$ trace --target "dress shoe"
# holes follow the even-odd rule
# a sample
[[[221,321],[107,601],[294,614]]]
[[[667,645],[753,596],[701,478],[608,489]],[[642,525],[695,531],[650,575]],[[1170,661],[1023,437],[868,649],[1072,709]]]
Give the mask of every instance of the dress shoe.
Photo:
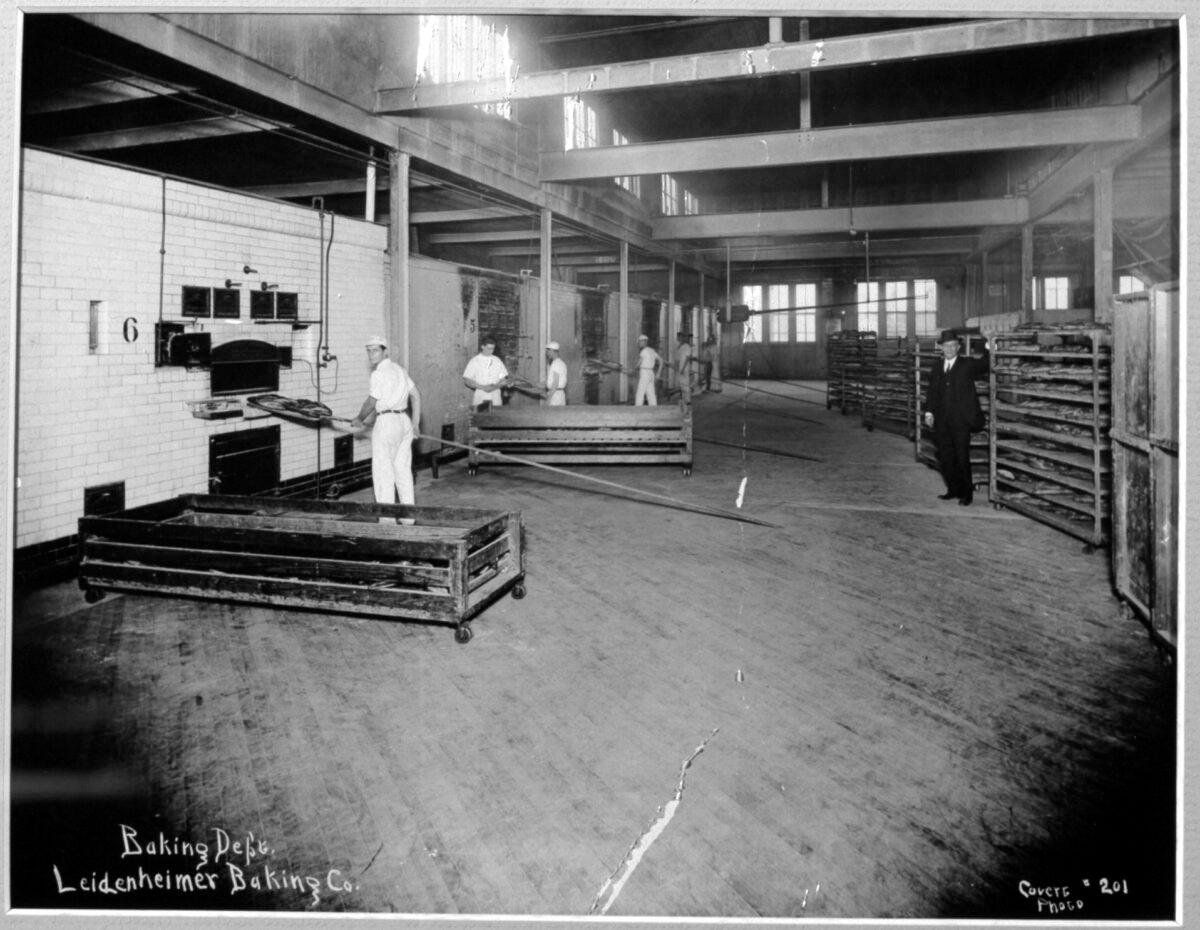
[[[949,500],[954,499],[957,495],[950,493],[946,493],[944,494],[938,495],[938,499],[943,500]]]
[[[960,506],[968,506],[972,504],[972,498],[968,497],[960,498],[958,502]]]

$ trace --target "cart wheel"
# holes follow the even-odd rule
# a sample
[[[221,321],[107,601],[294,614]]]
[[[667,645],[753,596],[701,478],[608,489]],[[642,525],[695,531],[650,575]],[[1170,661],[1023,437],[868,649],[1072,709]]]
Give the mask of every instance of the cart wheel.
[[[455,631],[455,640],[460,644],[466,644],[472,639],[473,633],[469,625],[464,625],[457,627]]]
[[[1082,552],[1088,555],[1093,554],[1096,550],[1096,546],[1092,544],[1088,543],[1082,547]]]
[[[868,432],[873,432],[874,428],[874,426],[870,424],[864,424],[865,428]]]
[[[997,510],[997,511],[1001,510],[1001,505],[999,504],[993,503],[992,506],[993,510]]]
[[[477,465],[468,465],[467,471],[469,476],[474,476],[477,472]]]
[[[85,601],[90,604],[96,603],[105,597],[105,593],[103,590],[89,587],[84,592]]]
[[[690,466],[684,466],[682,471],[685,477],[690,477],[692,471]]]
[[[512,593],[514,599],[521,599],[525,597],[527,592],[524,583],[518,583],[513,586]]]

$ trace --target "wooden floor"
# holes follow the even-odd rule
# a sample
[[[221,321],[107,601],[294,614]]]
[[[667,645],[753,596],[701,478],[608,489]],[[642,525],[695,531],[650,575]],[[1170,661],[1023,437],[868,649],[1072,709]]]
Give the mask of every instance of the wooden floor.
[[[1109,583],[1108,554],[987,503],[984,489],[970,509],[935,499],[944,487],[901,436],[863,430],[856,416],[827,411],[818,386],[754,382],[695,399],[696,463],[691,478],[675,467],[580,468],[582,472],[710,507],[774,521],[776,529],[688,511],[535,469],[485,466],[472,478],[460,461],[418,481],[419,503],[522,510],[527,528],[527,598],[498,602],[474,623],[474,640],[457,645],[450,628],[161,598],[112,595],[90,607],[70,584],[29,594],[16,603],[14,630],[14,906],[257,909],[495,915],[613,916],[879,918],[1048,917],[1051,902],[1070,918],[1169,917],[1174,904],[1174,682],[1140,623],[1122,615]],[[216,890],[92,893],[78,887],[89,876],[195,872],[204,840]],[[218,848],[224,830],[232,841],[253,833],[256,860]],[[791,456],[744,451],[702,439],[772,447]],[[1021,883],[1066,894],[1025,897]]]

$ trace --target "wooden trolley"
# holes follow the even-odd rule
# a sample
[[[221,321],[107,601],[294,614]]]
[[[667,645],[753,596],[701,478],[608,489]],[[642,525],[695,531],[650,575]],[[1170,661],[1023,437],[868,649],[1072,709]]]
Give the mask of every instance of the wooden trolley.
[[[79,583],[90,603],[100,599],[106,589],[188,596],[453,624],[458,643],[471,640],[470,620],[510,590],[516,599],[525,596],[521,520],[519,512],[238,496],[184,495],[168,501],[103,516],[84,517],[79,520]]]
[[[481,462],[505,464],[505,460],[481,454],[479,450],[491,450],[516,456],[538,463],[573,464],[680,464],[685,475],[690,474],[693,460],[691,411],[676,405],[652,406],[602,406],[580,405],[559,407],[505,407],[472,413],[469,422],[469,472],[473,474]]]

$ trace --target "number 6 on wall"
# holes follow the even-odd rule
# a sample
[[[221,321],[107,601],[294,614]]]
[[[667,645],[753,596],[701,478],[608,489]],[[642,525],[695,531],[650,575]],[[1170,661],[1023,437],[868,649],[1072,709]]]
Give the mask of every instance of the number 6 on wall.
[[[123,334],[124,340],[128,343],[132,343],[136,341],[139,335],[137,327],[137,319],[133,317],[129,317],[125,319],[123,326]]]

